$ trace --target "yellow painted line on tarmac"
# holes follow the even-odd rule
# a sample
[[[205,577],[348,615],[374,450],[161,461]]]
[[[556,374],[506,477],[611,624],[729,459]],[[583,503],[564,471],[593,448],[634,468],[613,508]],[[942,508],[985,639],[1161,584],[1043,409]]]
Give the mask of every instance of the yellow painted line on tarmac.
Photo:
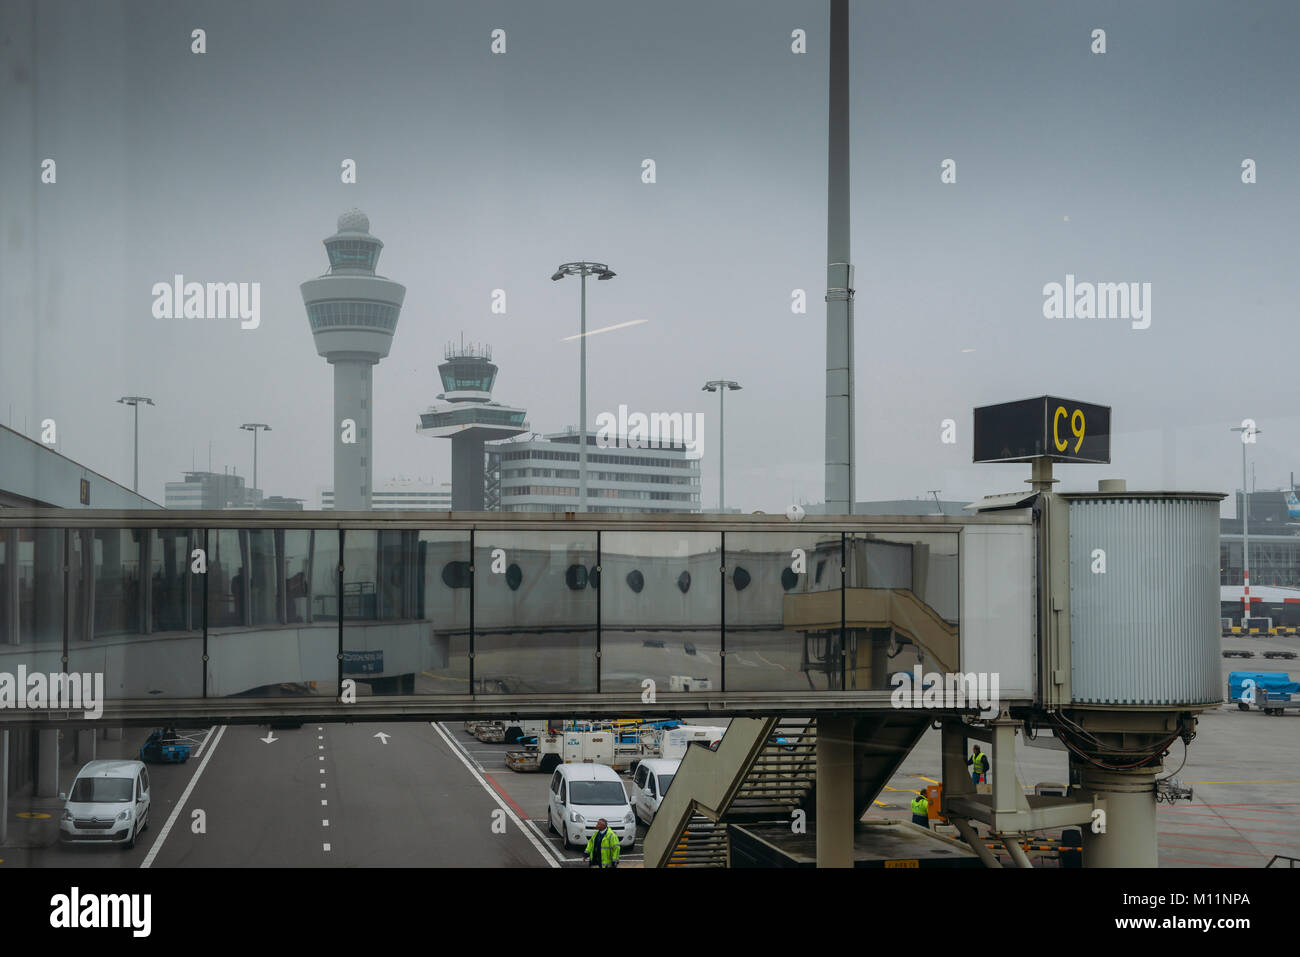
[[[17,812],[17,817],[29,820],[38,820],[49,819],[52,815],[41,812],[26,811],[24,812]]]
[[[919,778],[932,784],[940,784],[940,782],[928,777],[921,775],[915,775]]]

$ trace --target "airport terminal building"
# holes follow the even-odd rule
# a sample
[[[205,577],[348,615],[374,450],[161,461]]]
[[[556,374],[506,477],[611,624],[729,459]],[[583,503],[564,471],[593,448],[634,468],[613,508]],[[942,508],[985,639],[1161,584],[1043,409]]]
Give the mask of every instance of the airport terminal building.
[[[588,512],[696,513],[700,511],[700,459],[688,457],[685,446],[651,448],[599,447],[594,432],[587,432]],[[579,475],[578,437],[576,429],[488,446],[488,485],[499,488],[499,510],[505,512],[555,512],[578,511]]]

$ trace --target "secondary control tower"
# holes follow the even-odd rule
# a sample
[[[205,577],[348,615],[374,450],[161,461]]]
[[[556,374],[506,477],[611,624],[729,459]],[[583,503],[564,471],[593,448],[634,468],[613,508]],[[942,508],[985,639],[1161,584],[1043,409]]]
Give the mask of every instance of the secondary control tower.
[[[334,510],[362,510],[371,508],[373,458],[372,449],[373,394],[371,368],[388,355],[406,290],[404,286],[374,273],[383,243],[369,233],[369,218],[355,207],[339,216],[337,233],[323,240],[331,267],[325,275],[300,284],[317,351],[334,367],[334,408],[331,428],[334,453]]]
[[[490,347],[467,346],[462,342],[459,346],[449,345],[439,371],[444,390],[421,416],[417,431],[425,436],[450,438],[452,442],[452,510],[482,511],[484,507],[485,464],[484,442],[509,438],[529,430],[525,410],[492,401],[491,393],[498,367],[491,361]]]

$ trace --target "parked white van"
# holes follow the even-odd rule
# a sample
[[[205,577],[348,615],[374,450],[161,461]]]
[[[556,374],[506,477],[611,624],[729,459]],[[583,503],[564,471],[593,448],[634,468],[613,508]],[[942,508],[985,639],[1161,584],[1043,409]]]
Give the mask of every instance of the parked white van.
[[[117,843],[132,849],[139,833],[148,828],[150,807],[150,782],[146,765],[140,760],[96,760],[86,764],[77,775],[69,792],[58,796],[66,801],[60,822],[60,841],[67,843]]]
[[[637,818],[647,825],[650,825],[681,763],[681,760],[647,759],[639,763],[633,777],[631,802]]]
[[[589,838],[596,832],[598,819],[603,818],[619,840],[622,850],[631,849],[636,838],[636,818],[618,774],[609,766],[590,763],[559,765],[552,777],[548,799],[548,824],[550,831],[562,835],[566,849],[573,846],[584,849]]]

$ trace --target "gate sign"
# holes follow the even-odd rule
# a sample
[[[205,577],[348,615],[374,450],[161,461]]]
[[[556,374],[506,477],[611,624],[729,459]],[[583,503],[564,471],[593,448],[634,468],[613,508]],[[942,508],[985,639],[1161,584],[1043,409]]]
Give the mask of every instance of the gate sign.
[[[1043,457],[1055,462],[1110,463],[1110,407],[1047,396],[974,409],[974,462],[1024,462]]]

